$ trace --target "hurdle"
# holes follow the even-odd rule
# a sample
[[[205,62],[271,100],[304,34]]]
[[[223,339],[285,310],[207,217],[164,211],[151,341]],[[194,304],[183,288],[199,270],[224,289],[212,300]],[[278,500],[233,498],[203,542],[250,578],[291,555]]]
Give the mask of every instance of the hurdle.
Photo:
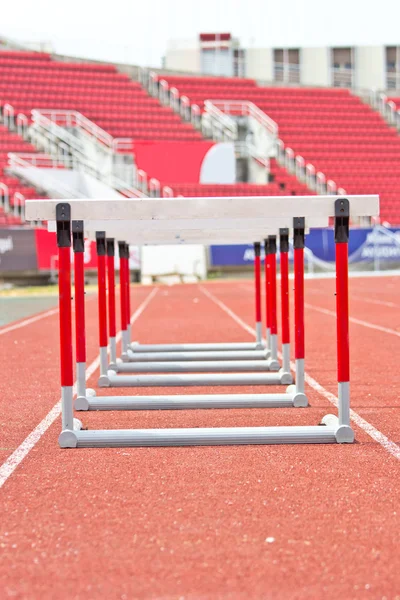
[[[351,196],[346,198],[331,196],[312,196],[308,197],[286,197],[268,198],[268,212],[273,216],[292,216],[301,212],[306,217],[315,215],[335,218],[337,335],[338,377],[338,416],[328,415],[322,420],[323,426],[257,427],[166,429],[103,430],[87,431],[81,429],[79,423],[74,423],[72,387],[73,376],[72,343],[70,260],[70,245],[71,219],[89,221],[94,213],[102,219],[112,218],[118,215],[123,219],[136,222],[151,218],[155,221],[165,219],[164,206],[168,206],[166,212],[179,217],[184,214],[193,221],[213,212],[214,220],[224,220],[229,213],[245,221],[248,214],[263,221],[265,207],[258,198],[217,198],[185,199],[183,204],[181,199],[172,199],[167,202],[154,199],[145,201],[127,200],[69,200],[63,203],[56,200],[34,200],[26,202],[26,219],[43,221],[55,219],[57,223],[57,241],[59,249],[60,331],[61,355],[62,429],[59,439],[60,447],[171,446],[300,443],[350,443],[355,439],[350,424],[348,274],[348,242],[350,217],[375,216],[379,215],[379,196]]]
[[[199,395],[195,397],[183,396],[178,397],[174,396],[129,397],[122,399],[116,396],[102,397],[95,400],[79,397],[74,406],[78,410],[111,410],[110,406],[116,410],[172,409],[189,408],[233,408],[238,406],[250,408],[257,407],[305,407],[308,403],[304,390],[304,385],[300,386],[293,385],[288,387],[285,393],[271,394],[255,394],[245,395],[241,394],[213,395]],[[121,323],[122,333],[126,328],[126,323],[130,320],[130,315],[127,311],[126,292],[126,268],[123,264],[120,270],[121,276]],[[289,327],[288,288],[288,267],[286,273],[282,273],[282,283],[284,294],[287,298],[285,312],[281,315],[288,331]],[[290,352],[287,346],[286,351],[286,366],[281,370],[286,374],[283,383],[289,383],[293,380],[290,371]],[[286,254],[286,262],[288,266],[288,235],[289,229],[281,229],[280,234],[282,238],[282,252]],[[176,386],[181,386],[183,381],[188,381],[188,385],[194,385],[191,378],[178,378],[171,381],[172,378],[168,378],[168,382]],[[127,244],[119,241],[120,255],[120,260],[128,258]],[[248,379],[234,375],[236,385],[244,385],[248,383]],[[148,386],[151,380],[141,377],[137,382],[138,387]],[[105,237],[105,232],[96,232],[93,236],[98,240]],[[294,226],[300,226],[304,233],[304,219],[294,222]],[[99,312],[102,305],[100,295],[106,294],[105,289],[100,289],[99,294]],[[261,384],[265,384],[265,378],[257,378],[253,376],[254,381]],[[222,384],[227,380],[218,375],[214,380]],[[299,326],[304,337],[304,321]],[[289,331],[286,335],[286,345],[289,345]],[[169,236],[164,233],[162,237],[170,241]],[[202,378],[205,386],[208,378]],[[118,377],[117,384],[124,381]],[[208,370],[203,362],[204,372]],[[152,357],[155,353],[149,353],[148,356]],[[272,298],[276,301],[276,292]],[[273,278],[275,284],[276,271]],[[109,382],[108,376],[105,383]],[[188,353],[192,356],[196,353]],[[302,365],[304,369],[304,359]],[[299,381],[303,381],[300,376]],[[272,311],[276,310],[276,306]]]
[[[86,399],[82,393],[78,395],[75,405],[76,410],[107,410],[108,405],[119,410],[157,409],[202,407],[207,408],[233,408],[239,406],[251,408],[256,407],[284,407],[288,406],[303,407],[307,405],[307,399],[304,393],[299,393],[296,386],[291,386],[284,394],[265,394],[235,395],[229,394],[216,397],[207,395],[199,395],[193,398],[187,396],[175,397],[158,397],[157,402],[153,402],[153,397],[131,397],[122,399],[118,397],[101,397],[94,401]],[[96,232],[94,235],[98,252],[100,269],[98,280],[99,284],[98,300],[99,304],[99,316],[105,312],[104,308],[106,301],[105,275],[103,271],[105,250],[107,248],[108,260],[112,260],[114,245],[114,239],[106,239],[105,232]],[[120,257],[121,291],[121,320],[122,336],[126,330],[126,325],[130,318],[127,298],[128,288],[127,284],[128,252],[128,245],[124,242],[119,242]],[[248,377],[241,377],[236,375],[229,379],[220,375],[211,376],[211,380],[219,385],[232,384],[232,379],[235,385],[247,385],[249,381]],[[168,378],[168,383],[172,385],[181,386],[183,381],[191,385],[207,385],[210,380],[210,376],[195,379],[191,376],[185,379],[179,378]],[[115,294],[109,292],[109,319],[110,331],[115,331]],[[101,325],[100,340],[100,364],[104,366],[106,326],[105,320]],[[260,366],[248,362],[254,384],[266,385],[266,378],[254,376],[254,371],[265,370]],[[218,360],[216,364],[201,363],[201,370],[208,373],[214,371],[223,371],[225,366]],[[290,384],[292,380],[290,365],[279,376],[279,382],[283,384]],[[115,271],[112,265],[111,274],[109,269],[107,281],[115,293]],[[143,377],[136,381],[136,387],[148,386],[150,380]],[[125,380],[118,378],[111,387],[125,385]],[[77,290],[75,301],[84,304],[84,297],[83,292],[79,298]],[[108,385],[110,373],[107,372],[105,379]],[[72,230],[77,229],[76,222],[72,222]],[[138,365],[138,372],[146,369]],[[171,371],[178,372],[175,364]],[[199,371],[197,363],[193,371]],[[187,370],[191,372],[192,366],[188,365]],[[269,378],[268,383],[275,380]],[[150,352],[148,356],[155,356]]]
[[[264,348],[268,354],[266,358],[270,357],[271,353],[269,346],[269,336],[267,330],[266,342],[264,341],[262,333],[261,304],[261,242],[254,242],[254,253],[255,313],[256,346],[252,343],[241,342],[225,343],[221,342],[217,343],[195,343],[173,344],[141,344],[135,341],[128,352],[129,360],[134,360],[135,353],[140,354],[142,360],[152,360],[151,357],[147,357],[145,353],[157,353],[159,360],[173,360],[167,356],[172,352],[179,352],[180,356],[179,360],[197,360],[191,357],[191,353],[204,352],[224,352],[225,354],[219,358],[226,360],[234,359],[241,360],[246,360],[251,358],[258,359],[257,351]],[[238,244],[237,232],[234,232],[233,237],[219,243],[234,243]],[[310,227],[318,227],[327,226],[310,217]],[[230,355],[231,351],[241,352],[241,355]],[[182,237],[186,242],[190,236],[190,233]],[[205,355],[200,355],[198,360],[206,360]],[[272,363],[274,366],[277,361],[277,356],[275,356]],[[260,234],[260,239],[264,238],[265,230]],[[204,241],[204,231],[199,237]],[[249,237],[246,238],[243,243],[248,243]],[[255,353],[250,357],[248,353],[253,351]],[[182,239],[180,235],[178,239]]]
[[[155,353],[140,353],[137,358],[145,358],[141,361],[137,360],[134,364],[124,364],[120,361],[113,365],[106,371],[105,363],[101,360],[102,368],[99,381],[99,387],[139,387],[151,385],[163,387],[169,385],[173,386],[192,385],[246,385],[254,382],[254,385],[287,385],[293,382],[288,361],[283,369],[277,373],[266,378],[253,377],[256,371],[279,371],[279,364],[277,358],[276,278],[276,236],[269,236],[271,243],[271,252],[266,254],[266,261],[270,257],[271,274],[267,278],[268,285],[272,290],[267,292],[271,297],[267,305],[273,329],[273,339],[274,358],[266,363],[266,355],[256,356],[259,360],[264,358],[263,362],[256,362],[253,355],[248,355],[244,361],[237,360],[234,352],[225,353],[223,361],[220,354],[212,354],[200,353],[193,352],[184,354],[184,360],[180,361],[179,353],[163,353],[157,362]],[[114,376],[123,373],[192,373],[185,377],[168,376],[164,378],[157,375],[151,378],[147,377]],[[289,393],[293,395],[294,405],[304,406],[307,402],[303,389],[291,388]],[[261,288],[259,275],[256,287],[259,293],[256,297],[256,312],[260,319]],[[127,278],[126,271],[121,267],[121,293],[128,293],[126,282]],[[125,251],[120,253],[121,265],[123,260],[128,258],[127,245],[121,241],[118,245]],[[236,373],[230,379],[219,374],[215,376],[209,374],[214,373],[232,372]],[[121,323],[123,339],[126,332],[126,325],[129,321],[129,313],[126,321]],[[163,239],[171,242],[170,234],[163,230]],[[251,372],[252,376],[238,377],[239,372]],[[99,289],[99,296],[106,297],[106,289]],[[126,314],[123,305],[123,298],[121,295],[121,315]],[[102,236],[105,240],[105,232],[96,232],[96,238]],[[121,225],[114,226],[113,233],[121,229]],[[207,376],[195,376],[194,373],[207,373]],[[216,231],[214,235],[221,236],[221,232]],[[303,218],[303,228],[305,231],[305,223]],[[174,230],[172,241],[176,235]],[[128,263],[126,259],[126,269],[128,269]],[[146,235],[151,238],[151,232]],[[261,265],[258,264],[258,273]],[[328,222],[324,221],[325,227]],[[230,360],[226,360],[227,355]]]
[[[167,353],[145,353],[128,355],[131,362],[117,361],[107,369],[104,345],[104,337],[106,333],[106,326],[103,322],[100,352],[100,362],[101,366],[99,383],[100,387],[137,387],[150,384],[159,386],[172,385],[183,385],[180,378],[170,377],[163,379],[157,376],[153,379],[146,379],[119,376],[115,378],[115,374],[134,373],[191,373],[183,380],[191,385],[209,385],[210,380],[215,385],[228,385],[233,384],[246,385],[252,382],[252,374],[245,377],[237,377],[237,373],[246,372],[253,373],[258,372],[275,371],[276,373],[263,378],[254,378],[255,384],[276,385],[289,385],[292,381],[290,370],[286,372],[279,371],[280,366],[277,357],[273,360],[268,360],[268,354],[266,350],[249,352],[228,351],[223,354],[215,352]],[[127,343],[128,334],[127,327],[130,318],[129,301],[129,286],[128,245],[124,242],[119,242],[120,256],[120,270],[122,346],[122,358],[126,361]],[[106,232],[102,231],[95,234],[99,260],[99,266],[102,266],[102,256],[105,252],[106,242]],[[106,300],[105,276],[99,276],[99,315],[104,314],[104,304]],[[261,300],[260,277],[258,275],[258,300],[256,304],[257,314]],[[196,377],[193,373],[219,373],[211,378],[207,375]],[[235,372],[233,378],[222,377],[218,375],[225,372]],[[170,233],[164,232],[164,237],[171,241]],[[258,261],[258,271],[261,265]]]
[[[93,398],[87,399],[82,396],[78,397],[75,403],[76,410],[163,410],[201,408],[218,408],[293,407],[307,406],[307,400],[304,394],[298,394],[293,386],[287,393],[265,394],[241,394],[181,396],[147,396],[141,397],[135,396],[122,398],[117,396],[99,397],[95,400]],[[121,323],[122,331],[126,330],[126,322],[129,317],[126,308],[126,272],[123,265],[120,270],[121,276]],[[127,258],[127,244],[119,241],[120,258]],[[290,366],[288,366],[283,383],[289,383],[293,380],[290,371]],[[235,377],[235,382],[239,385],[248,385],[248,378]],[[253,377],[253,382],[265,385],[265,378]],[[104,239],[105,232],[97,232],[95,236],[97,240]],[[149,380],[142,378],[137,382],[142,386],[147,386]],[[221,384],[225,383],[226,379],[217,376],[214,380]],[[182,378],[175,380],[175,385],[182,385]],[[105,294],[104,286],[100,289],[99,297]],[[103,302],[99,300],[99,310],[103,306]],[[113,240],[106,239],[110,246]],[[104,240],[99,246],[104,247]],[[124,381],[119,378],[117,383]],[[155,356],[152,352],[148,356]],[[194,385],[193,381],[188,385]],[[229,383],[233,382],[231,377]],[[80,301],[83,301],[83,295]]]

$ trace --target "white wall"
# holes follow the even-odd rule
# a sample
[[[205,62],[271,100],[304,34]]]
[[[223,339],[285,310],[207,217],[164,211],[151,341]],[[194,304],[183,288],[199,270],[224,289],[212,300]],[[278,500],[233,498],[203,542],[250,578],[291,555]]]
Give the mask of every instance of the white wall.
[[[178,246],[168,245],[166,246],[144,246],[141,250],[141,268],[142,276],[179,274],[180,275],[196,275],[204,279],[206,276],[206,252],[204,246],[196,245],[190,245]]]
[[[270,82],[274,81],[273,49],[272,48],[250,48],[246,50],[246,77]]]
[[[171,49],[173,48],[167,50],[165,57],[165,68],[169,70],[191,72],[196,73],[200,73],[200,48],[193,48]]]
[[[331,86],[331,50],[327,47],[319,47],[317,48],[302,48],[300,51],[300,81],[302,85],[317,86]]]
[[[365,47],[359,47],[355,48],[355,83],[357,88],[370,88],[385,89],[386,87],[386,54],[384,46],[369,46]]]
[[[232,184],[236,182],[236,160],[234,144],[231,142],[216,143],[209,149],[205,156],[201,165],[200,174],[200,183],[205,184],[215,183],[218,184]]]

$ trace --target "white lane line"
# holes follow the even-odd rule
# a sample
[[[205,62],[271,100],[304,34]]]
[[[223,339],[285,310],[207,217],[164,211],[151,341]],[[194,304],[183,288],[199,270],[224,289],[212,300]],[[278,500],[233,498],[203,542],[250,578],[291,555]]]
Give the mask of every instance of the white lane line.
[[[13,473],[18,466],[39,441],[44,434],[54,422],[61,415],[61,399],[56,404],[45,417],[6,460],[0,467],[0,489]],[[151,292],[140,305],[131,318],[131,325],[137,320],[157,293],[160,288],[154,288]],[[94,372],[98,369],[100,362],[99,356],[86,368],[86,380],[88,380]],[[121,338],[121,332],[119,332],[116,337],[117,343]],[[73,389],[74,395],[76,392],[76,384],[75,383]]]
[[[29,318],[10,326],[0,329],[0,335],[3,335],[12,331],[26,326],[36,322],[42,319],[52,315],[58,313],[58,307],[39,314],[33,317]]]
[[[348,318],[352,323],[356,324],[375,330],[390,334],[400,338],[400,332],[393,329],[378,325],[362,320],[352,317]],[[317,306],[305,302],[305,307],[316,311],[336,318],[336,312]]]
[[[362,296],[355,295],[351,293],[350,296],[350,301],[353,299],[359,300],[368,303],[376,305],[380,305],[393,308],[399,308],[399,305],[392,302],[374,299],[367,298]]]
[[[363,430],[375,441],[381,445],[386,451],[399,460],[400,460],[400,448],[397,444],[393,442],[371,424],[365,420],[352,409],[350,413],[352,421]],[[200,285],[200,289],[203,293],[241,326],[245,330],[253,335],[257,332],[246,323],[227,306],[204,287]],[[306,383],[321,395],[333,405],[337,408],[338,398],[333,394],[327,390],[312,377],[306,373],[305,378]],[[295,367],[294,363],[290,364],[293,371]]]

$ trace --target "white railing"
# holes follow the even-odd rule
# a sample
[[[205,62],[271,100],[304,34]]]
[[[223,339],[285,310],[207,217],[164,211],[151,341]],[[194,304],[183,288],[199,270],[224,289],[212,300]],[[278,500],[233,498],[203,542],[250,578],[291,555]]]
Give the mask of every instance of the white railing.
[[[252,102],[237,100],[206,100],[205,105],[206,109],[210,102],[216,109],[217,109],[226,115],[237,116],[244,116],[253,118],[272,136],[277,136],[279,129],[277,123],[272,119],[263,111]]]
[[[174,197],[174,193],[173,189],[169,186],[164,186],[162,190],[162,197],[167,198],[169,198]]]
[[[2,110],[2,116],[4,125],[11,131],[15,130],[15,123],[14,119],[15,113],[13,106],[7,103],[3,105]]]
[[[83,161],[78,164],[74,157],[60,155],[26,154],[9,153],[8,155],[10,168],[19,167],[34,167],[39,169],[48,168],[54,168],[77,169],[82,168],[82,170],[90,175],[93,175],[93,163],[89,161]],[[141,197],[146,197],[146,195],[133,186],[129,186],[126,182],[114,176],[110,176],[107,180],[108,185],[120,193],[128,197],[136,198]]]
[[[400,73],[398,72],[387,72],[386,76],[387,82],[387,89],[400,89]]]
[[[55,168],[59,167],[70,168],[74,167],[73,159],[70,157],[64,157],[61,155],[50,155],[35,153],[8,153],[8,163],[10,167],[20,166],[24,166],[28,165],[40,168]]]
[[[153,71],[148,73],[147,80],[146,81],[149,93],[154,97],[158,98],[163,105],[169,106],[182,117],[185,121],[192,122],[193,126],[201,130],[201,112],[200,107],[196,104],[191,104],[189,98],[185,95],[180,96],[178,89],[174,86],[170,88],[168,82]]]
[[[276,82],[291,83],[300,83],[300,66],[297,64],[283,63],[279,62],[275,62],[274,67],[274,79]]]
[[[317,173],[313,164],[307,163],[301,155],[296,155],[292,148],[285,146],[283,141],[280,138],[277,142],[277,159],[278,163],[285,167],[288,171],[296,176],[298,180],[306,184],[308,188],[315,191],[321,195],[327,194],[338,195],[345,195],[346,191],[342,188],[337,186],[336,182],[330,179],[328,181],[325,174],[319,171]]]
[[[133,142],[132,138],[115,138],[77,111],[53,110],[32,110],[32,130],[35,131],[45,130],[53,141],[63,140],[76,151],[83,155],[86,153],[85,146],[74,134],[70,132],[70,129],[77,129],[91,139],[102,151],[111,154],[132,154],[133,150]]]
[[[349,69],[338,67],[332,67],[332,83],[334,87],[339,87],[352,88],[354,81],[354,73],[353,69]]]
[[[78,198],[82,197],[87,198],[87,196],[81,192],[61,182],[47,173],[40,172],[40,182],[37,177],[32,178],[32,184],[36,187],[42,187],[47,192],[54,195],[57,198]],[[46,167],[42,166],[38,167],[38,159],[33,160],[34,154],[25,154],[8,153],[9,163],[8,169],[19,177],[23,176],[29,181],[29,173],[33,168],[33,173],[39,174],[39,172]],[[46,160],[50,162],[48,155],[43,160],[46,165]],[[21,168],[26,170],[26,172],[20,172]]]
[[[25,216],[25,197],[22,193],[18,192],[15,192],[13,196],[13,209],[12,211],[14,216],[17,217],[21,218],[22,221],[25,221],[24,214]]]
[[[202,128],[203,134],[215,140],[224,141],[233,141],[237,140],[238,134],[238,127],[236,121],[227,114],[217,105],[217,101],[206,100],[204,104],[205,110],[202,119]]]
[[[2,204],[3,208],[6,213],[9,212],[10,208],[9,199],[9,189],[7,185],[2,182],[0,182],[0,192],[2,199]]]
[[[71,128],[79,129],[86,133],[92,138],[102,145],[112,149],[114,140],[112,136],[85,117],[80,113],[76,111],[58,110],[32,110],[32,119],[34,123],[38,122],[43,126],[46,121],[58,125],[59,127],[73,129]]]
[[[54,154],[9,153],[9,167],[28,167],[49,168],[60,167],[77,169],[81,167],[86,172],[128,197],[146,197],[148,189],[141,190],[112,174],[105,174],[97,163],[86,156],[85,149],[80,140],[57,122],[61,114],[67,124],[79,123],[85,125],[85,130],[97,132],[96,139],[101,138],[102,147],[109,143],[107,147],[114,153],[132,153],[133,140],[129,138],[114,138],[76,111],[46,111],[32,110],[33,125],[29,127],[29,121],[25,114],[19,113],[15,119],[15,111],[12,105],[6,103],[3,107],[3,123],[11,130],[17,129],[17,133],[35,144],[37,140],[38,128],[47,131],[50,149]],[[53,120],[47,117],[48,112],[53,116]],[[47,176],[46,181],[50,180]]]
[[[383,117],[389,125],[396,127],[397,130],[400,131],[400,112],[395,102],[391,100],[386,94],[375,90],[371,90],[366,98],[373,108],[379,112]]]
[[[22,138],[26,139],[28,133],[29,123],[27,116],[22,113],[19,113],[16,118],[16,124],[17,132]]]

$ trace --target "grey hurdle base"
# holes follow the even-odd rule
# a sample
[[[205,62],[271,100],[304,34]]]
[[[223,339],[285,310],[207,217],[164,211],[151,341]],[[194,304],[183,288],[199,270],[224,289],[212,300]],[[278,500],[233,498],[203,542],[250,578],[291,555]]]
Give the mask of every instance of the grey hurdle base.
[[[267,359],[269,360],[244,360],[240,361],[236,360],[200,361],[171,361],[149,362],[117,362],[114,371],[118,373],[191,373],[245,372],[264,372],[269,371],[278,372],[280,367],[278,361]]]
[[[296,391],[294,386],[289,386],[285,393],[267,394],[212,394],[178,395],[136,396],[79,396],[75,402],[75,409],[79,411],[94,410],[102,410],[106,411],[119,410],[173,410],[198,409],[257,408],[306,407],[308,403],[305,395]]]
[[[326,415],[320,425],[313,426],[244,427],[224,428],[149,429],[117,430],[83,430],[79,428],[80,423],[74,424],[77,428],[63,430],[59,437],[59,444],[61,448],[109,447],[148,447],[171,446],[198,446],[284,444],[352,443],[354,439],[354,433],[348,425],[340,425],[337,417],[333,415]]]
[[[166,387],[197,386],[264,385],[287,385],[292,383],[292,373],[279,372],[273,373],[210,373],[195,373],[142,375],[118,375],[115,371],[109,370],[106,375],[101,375],[98,381],[99,387]]]
[[[270,355],[270,351],[266,349],[258,350],[241,350],[219,351],[180,351],[158,352],[133,352],[129,348],[123,360],[125,362],[142,362],[185,361],[233,361],[238,360],[242,361],[253,360],[267,360]]]
[[[130,351],[139,353],[146,352],[177,352],[216,351],[220,352],[231,351],[253,351],[266,349],[266,344],[264,341],[260,343],[256,342],[238,342],[192,343],[151,344],[141,344],[138,342],[132,342],[130,345]]]

